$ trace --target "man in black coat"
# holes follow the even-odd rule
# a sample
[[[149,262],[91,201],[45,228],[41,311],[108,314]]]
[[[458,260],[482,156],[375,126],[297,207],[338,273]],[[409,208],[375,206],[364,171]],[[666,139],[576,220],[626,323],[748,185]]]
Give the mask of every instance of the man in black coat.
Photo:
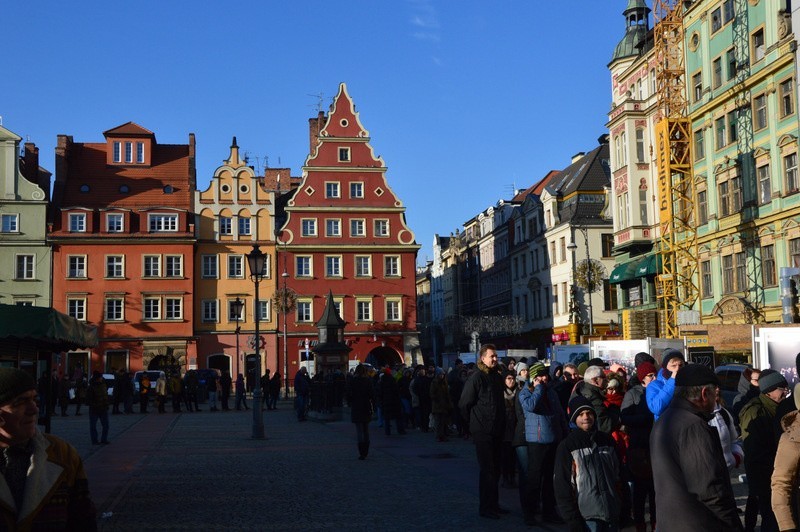
[[[481,347],[479,360],[477,364],[478,371],[474,372],[466,382],[459,403],[463,418],[469,421],[469,426],[475,445],[480,472],[479,477],[479,513],[481,517],[498,519],[501,514],[509,511],[499,506],[498,484],[500,475],[501,451],[505,420],[504,384],[503,379],[498,370],[497,350],[493,344],[486,344]]]

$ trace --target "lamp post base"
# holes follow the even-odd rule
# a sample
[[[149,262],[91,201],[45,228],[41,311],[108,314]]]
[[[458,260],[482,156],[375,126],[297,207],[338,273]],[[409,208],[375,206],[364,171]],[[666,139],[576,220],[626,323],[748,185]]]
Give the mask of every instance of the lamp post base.
[[[253,396],[252,400],[253,406],[253,416],[252,439],[265,439],[265,433],[262,409],[262,396],[260,388],[256,388],[253,392]]]

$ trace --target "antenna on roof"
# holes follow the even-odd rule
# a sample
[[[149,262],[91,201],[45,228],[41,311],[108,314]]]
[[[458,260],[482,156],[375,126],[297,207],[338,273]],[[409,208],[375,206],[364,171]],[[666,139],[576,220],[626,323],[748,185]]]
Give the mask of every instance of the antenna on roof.
[[[2,126],[3,118],[1,114],[0,117],[0,126]]]
[[[318,113],[322,112],[323,108],[324,94],[320,92],[316,94],[307,94],[307,95],[318,99],[316,105],[311,105],[312,108],[316,107]]]
[[[511,195],[512,199],[517,194],[517,190],[515,182],[510,183],[512,184],[508,184],[504,187],[507,189],[511,188]]]

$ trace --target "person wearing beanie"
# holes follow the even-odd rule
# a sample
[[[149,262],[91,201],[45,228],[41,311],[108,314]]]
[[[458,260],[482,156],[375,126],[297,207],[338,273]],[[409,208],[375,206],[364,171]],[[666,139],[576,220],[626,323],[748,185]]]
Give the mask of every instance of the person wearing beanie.
[[[637,375],[636,370],[643,362],[648,362],[656,366],[656,360],[646,352],[638,352],[634,357],[634,370],[631,374],[628,381],[628,387],[629,389],[634,386],[639,382]]]
[[[796,409],[784,415],[781,421],[783,431],[780,437],[771,480],[772,507],[780,531],[797,530],[799,512],[797,494],[800,487],[799,483],[800,461],[800,416],[797,409],[800,404],[800,382],[794,386],[791,398]]]
[[[549,373],[544,363],[536,362],[531,365],[529,371],[530,385],[523,388],[519,393],[519,400],[524,418],[528,465],[526,473],[525,488],[520,498],[526,524],[534,527],[537,523],[533,512],[541,508],[543,520],[550,523],[560,523],[564,521],[555,513],[555,501],[552,481],[556,447],[567,434],[566,418],[557,395],[549,380]]]
[[[604,432],[596,430],[596,414],[591,402],[583,396],[577,396],[569,402],[571,432],[558,444],[555,457],[554,488],[559,512],[569,526],[569,531],[600,530],[617,530],[620,507],[617,493],[620,475],[620,467],[613,438]]]
[[[771,369],[766,369],[761,372],[758,382],[760,394],[748,402],[740,411],[740,423],[745,455],[744,460],[749,495],[758,499],[758,506],[762,521],[761,531],[778,531],[776,519],[771,506],[771,477],[778,446],[779,435],[776,429],[777,406],[788,394],[788,383],[781,373]]]
[[[516,363],[516,378],[520,389],[527,383],[529,376],[529,367],[527,363],[523,362]]]
[[[647,405],[645,397],[646,389],[655,378],[657,370],[653,363],[644,361],[637,366],[635,374],[637,379],[635,384],[625,393],[621,407],[621,420],[627,431],[629,438],[626,453],[626,460],[633,482],[632,505],[634,523],[637,532],[646,532],[645,507],[645,501],[649,504],[651,528],[655,529],[656,523],[655,491],[654,491],[649,440],[655,418]]]
[[[646,398],[648,406],[654,415],[654,419],[657,420],[667,407],[672,398],[676,384],[675,379],[679,371],[685,365],[685,359],[682,352],[671,348],[667,348],[662,353],[662,357],[661,370],[657,373],[657,377],[646,389]]]
[[[699,531],[743,531],[728,471],[717,432],[707,424],[714,412],[719,381],[712,369],[700,364],[688,364],[677,373],[673,399],[654,425],[650,438],[658,530]]]
[[[0,528],[7,530],[29,530],[36,529],[97,531],[95,506],[90,496],[87,479],[82,461],[76,449],[58,437],[40,432],[37,426],[38,413],[36,383],[28,372],[14,368],[0,368],[0,473],[1,495],[0,514]],[[26,508],[26,514],[20,515],[16,508]]]

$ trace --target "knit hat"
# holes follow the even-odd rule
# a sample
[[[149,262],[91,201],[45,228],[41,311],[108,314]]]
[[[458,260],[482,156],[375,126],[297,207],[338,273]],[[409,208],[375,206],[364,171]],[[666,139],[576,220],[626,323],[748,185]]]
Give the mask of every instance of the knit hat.
[[[719,379],[711,368],[701,364],[690,363],[684,366],[677,374],[675,381],[675,385],[684,387],[699,386],[710,384],[720,385]]]
[[[674,358],[680,358],[685,361],[685,358],[682,352],[676,349],[672,348],[667,348],[662,352],[662,356],[661,367],[666,368],[669,361]]]
[[[445,374],[444,370],[440,367],[437,367],[435,370],[435,376],[437,377]]]
[[[595,366],[604,367],[608,367],[609,365],[607,362],[602,359],[598,357],[597,358],[593,358],[587,362],[587,367]]]
[[[580,412],[587,410],[591,410],[596,416],[596,412],[592,404],[587,398],[582,395],[578,394],[574,398],[570,400],[568,406],[570,414],[570,418],[569,419],[570,423],[575,423],[575,420]]]
[[[531,381],[536,377],[543,375],[547,375],[548,371],[545,365],[540,362],[536,362],[530,366],[528,376]]]
[[[636,369],[636,374],[639,382],[643,382],[646,375],[651,374],[656,374],[656,368],[654,364],[646,361],[639,364]]]
[[[758,382],[760,391],[765,394],[771,392],[780,387],[788,387],[788,384],[785,378],[780,373],[775,370],[767,369],[761,372]]]
[[[515,367],[517,376],[517,381],[521,382],[525,382],[527,378],[527,375],[523,377],[521,374],[523,370],[524,371],[525,371],[529,369],[527,364],[523,362],[519,362],[521,363],[517,363]]]
[[[36,389],[36,385],[34,380],[30,373],[20,369],[14,368],[2,367],[0,370],[0,405],[6,404],[19,395],[28,391]]]
[[[589,365],[587,361],[582,361],[577,367],[578,374],[582,376],[585,372]]]
[[[644,362],[649,362],[655,365],[656,361],[649,353],[645,352],[640,352],[635,355],[634,360],[634,366],[637,367]]]

